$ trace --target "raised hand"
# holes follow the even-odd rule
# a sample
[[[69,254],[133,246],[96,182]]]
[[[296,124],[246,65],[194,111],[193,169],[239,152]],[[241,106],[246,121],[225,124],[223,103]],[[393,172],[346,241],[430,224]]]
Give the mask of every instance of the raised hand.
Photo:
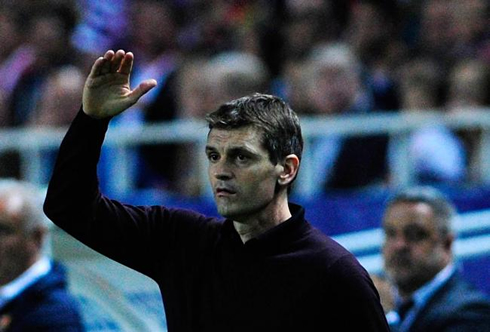
[[[91,117],[100,119],[114,116],[122,112],[137,102],[141,96],[157,85],[156,80],[152,79],[144,81],[137,86],[134,90],[131,90],[129,82],[134,56],[131,52],[126,52],[123,50],[118,50],[115,54],[113,50],[109,50],[101,57],[96,60],[86,81],[83,92],[83,111]]]

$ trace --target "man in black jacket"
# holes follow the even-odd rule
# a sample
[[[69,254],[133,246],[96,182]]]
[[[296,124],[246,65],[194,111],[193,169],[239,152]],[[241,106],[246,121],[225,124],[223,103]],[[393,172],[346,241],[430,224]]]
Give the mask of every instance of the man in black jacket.
[[[418,332],[459,331],[490,331],[490,300],[464,281],[459,274],[453,260],[452,248],[454,236],[451,230],[451,222],[455,214],[455,208],[439,191],[429,187],[416,187],[401,191],[394,196],[388,203],[384,218],[385,243],[383,249],[386,271],[397,290],[396,299],[398,303],[396,314],[391,313],[393,330]]]
[[[83,105],[63,141],[45,202],[45,213],[59,226],[78,239],[101,253],[154,279],[159,285],[164,303],[169,331],[388,331],[378,294],[366,272],[349,252],[314,228],[305,220],[303,208],[288,202],[288,189],[298,173],[303,144],[298,118],[285,102],[274,96],[257,94],[228,102],[206,117],[210,128],[205,152],[209,161],[208,174],[219,213],[226,218],[224,222],[191,211],[160,206],[130,206],[107,198],[98,189],[96,169],[102,143],[110,119],[125,110],[157,84],[154,80],[144,81],[132,91],[128,85],[133,61],[133,53],[120,50],[107,52],[95,62],[84,88]]]
[[[66,279],[63,267],[44,256],[42,250],[46,235],[47,229],[41,207],[42,202],[36,193],[36,189],[25,183],[15,180],[0,180],[0,331],[62,331],[84,331],[81,317],[75,300],[69,293],[66,286]]]

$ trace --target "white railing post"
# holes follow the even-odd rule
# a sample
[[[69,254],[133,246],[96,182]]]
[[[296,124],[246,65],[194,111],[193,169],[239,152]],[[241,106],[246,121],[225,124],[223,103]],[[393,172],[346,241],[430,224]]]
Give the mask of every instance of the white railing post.
[[[410,157],[409,149],[410,141],[410,133],[404,132],[399,134],[391,135],[390,140],[390,147],[393,154],[392,158],[393,158],[390,171],[391,175],[391,184],[395,187],[403,187],[415,183],[413,165],[412,161]]]
[[[481,138],[479,150],[479,163],[478,167],[479,179],[482,184],[490,184],[490,128],[484,128]]]

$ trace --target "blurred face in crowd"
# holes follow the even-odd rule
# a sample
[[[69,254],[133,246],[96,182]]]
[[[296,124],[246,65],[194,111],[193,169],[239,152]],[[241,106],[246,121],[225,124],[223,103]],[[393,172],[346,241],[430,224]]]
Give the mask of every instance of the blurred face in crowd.
[[[313,89],[313,94],[312,98],[316,111],[323,114],[338,114],[348,110],[354,103],[360,88],[360,83],[357,74],[352,70],[338,66],[326,66],[318,70],[316,80]]]
[[[43,232],[41,228],[36,228],[28,230],[23,219],[22,208],[22,198],[14,194],[13,196],[5,197],[0,197],[0,286],[4,285],[13,280],[30,267],[37,259],[41,249],[42,245]]]
[[[0,39],[2,42],[2,47],[0,47],[0,60],[7,56],[17,47],[20,42],[20,35],[15,24],[14,19],[10,14],[8,10],[4,9],[0,9]]]
[[[451,253],[452,235],[444,235],[440,232],[434,219],[434,214],[432,209],[428,204],[420,202],[396,202],[389,207],[385,213],[383,226],[385,234],[385,242],[383,248],[383,253],[386,271],[399,290],[402,297],[409,295],[429,281],[451,261]]]
[[[132,3],[131,12],[130,10],[131,18],[130,22],[131,26],[131,35],[132,43],[139,49],[147,56],[155,56],[162,52],[167,50],[173,46],[174,40],[176,34],[174,20],[171,11],[164,2],[152,1],[145,0]]]
[[[41,16],[43,17],[38,17],[33,21],[30,34],[30,43],[34,46],[38,56],[38,61],[44,62],[45,61],[59,61],[59,58],[63,55],[66,50],[66,44],[68,37],[68,35],[64,28],[60,19],[54,16]]]
[[[271,162],[268,152],[261,142],[261,131],[251,126],[247,126],[230,130],[212,128],[208,136],[206,151],[209,162],[208,172],[218,210],[221,215],[239,222],[245,222],[250,219],[259,216],[267,216],[267,211],[272,211],[275,203],[277,182],[283,166],[279,164],[275,165]]]

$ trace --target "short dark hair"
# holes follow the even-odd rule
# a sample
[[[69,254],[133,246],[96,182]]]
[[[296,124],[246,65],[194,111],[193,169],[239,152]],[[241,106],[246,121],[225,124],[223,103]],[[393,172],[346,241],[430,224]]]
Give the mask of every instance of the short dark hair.
[[[302,155],[303,145],[303,141],[299,119],[296,114],[285,101],[278,97],[270,95],[256,93],[226,103],[220,106],[216,111],[210,113],[205,117],[211,131],[213,128],[220,129],[235,129],[247,126],[252,126],[262,131],[262,143],[269,153],[270,160],[274,165],[290,154],[295,154],[300,160]]]
[[[444,236],[451,233],[451,224],[456,214],[456,209],[452,202],[441,192],[433,187],[427,186],[418,186],[410,188],[402,189],[395,193],[387,202],[387,208],[388,208],[397,203],[403,202],[416,203],[424,203],[430,206],[434,214],[440,234]]]

